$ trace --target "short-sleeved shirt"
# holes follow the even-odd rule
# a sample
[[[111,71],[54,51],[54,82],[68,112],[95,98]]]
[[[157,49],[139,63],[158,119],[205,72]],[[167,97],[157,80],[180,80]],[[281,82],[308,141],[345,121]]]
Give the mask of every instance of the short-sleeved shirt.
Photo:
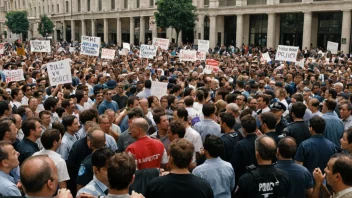
[[[167,150],[170,143],[170,140],[166,134],[164,137],[162,137],[157,133],[159,132],[156,132],[151,135],[149,136],[152,138],[160,140],[164,146],[165,149]]]
[[[293,137],[296,141],[297,145],[298,145],[302,144],[300,143],[307,139],[311,136],[309,131],[308,124],[303,121],[297,121],[288,125],[282,132],[284,136],[288,136]]]
[[[315,168],[319,167],[322,171],[325,168],[327,163],[332,155],[336,153],[340,150],[336,145],[327,139],[322,135],[318,134],[320,135],[314,135],[310,138],[303,142],[299,146],[296,153],[295,158],[296,161],[303,162],[303,166],[305,166],[309,171],[311,173],[313,172]]]
[[[200,133],[203,142],[205,141],[205,137],[209,134],[211,135],[215,135],[219,137],[221,137],[221,130],[220,125],[215,122],[214,120],[209,119],[205,119],[200,122],[198,122],[194,125],[193,129]]]
[[[16,150],[20,153],[19,158],[18,158],[21,165],[23,161],[34,154],[34,153],[39,151],[39,149],[38,145],[34,142],[28,139],[29,138],[25,138],[19,143],[18,144]]]
[[[107,109],[111,109],[115,112],[117,112],[117,111],[119,108],[118,104],[114,101],[113,100],[110,102],[109,102],[105,100],[99,105],[98,111],[99,115],[100,115],[104,114]]]
[[[167,155],[163,144],[158,140],[153,139],[149,137],[145,136],[145,137],[139,139],[135,142],[127,147],[126,152],[130,153],[134,156],[137,163],[138,170],[140,170],[146,168],[160,168],[161,163],[162,164],[166,164],[168,162],[167,157]]]
[[[313,182],[313,178],[312,174],[308,171],[308,169],[303,166],[297,164],[292,160],[280,160],[273,166],[280,169],[281,169],[285,171],[290,175],[291,181],[291,190],[288,197],[286,198],[298,198],[298,197],[302,198],[306,197],[306,190],[312,188],[313,188],[314,183]]]
[[[72,146],[77,140],[76,136],[74,136],[67,132],[66,131],[62,139],[62,141],[60,146],[57,150],[56,152],[60,154],[62,158],[66,161],[68,158],[68,156]]]
[[[117,94],[113,96],[112,99],[113,100],[118,103],[119,108],[125,108],[126,106],[127,101],[128,97],[128,96],[125,95],[121,96]]]
[[[15,183],[14,178],[7,174],[2,171],[0,171],[0,192],[1,196],[22,196],[20,191],[17,187]]]
[[[106,185],[101,182],[94,176],[93,175],[93,180],[90,181],[86,186],[82,188],[77,192],[76,196],[77,198],[80,194],[84,193],[92,195],[96,197],[102,196],[106,196],[108,194],[104,194],[107,192],[108,188]]]
[[[82,162],[79,169],[76,183],[79,185],[85,186],[86,185],[93,179],[93,168],[91,158],[92,160],[92,154],[91,154],[87,156]]]
[[[195,152],[200,152],[200,151],[203,147],[203,143],[201,137],[199,133],[189,126],[189,127],[186,128],[186,132],[184,136],[184,140],[185,139],[189,141],[193,144],[195,148]]]
[[[220,138],[222,141],[224,145],[224,152],[222,156],[220,157],[225,161],[230,162],[231,160],[232,153],[234,148],[238,141],[242,140],[242,136],[237,132],[229,132],[231,133],[227,133],[221,136]]]
[[[129,130],[127,130],[123,132],[119,137],[117,145],[119,153],[120,152],[124,152],[128,146],[136,141],[137,140],[133,138],[129,132]]]

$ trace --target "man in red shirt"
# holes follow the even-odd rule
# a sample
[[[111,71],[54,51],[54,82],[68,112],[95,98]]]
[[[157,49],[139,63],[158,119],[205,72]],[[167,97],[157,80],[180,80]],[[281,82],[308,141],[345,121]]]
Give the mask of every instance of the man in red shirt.
[[[131,136],[137,140],[137,141],[127,147],[126,152],[133,155],[136,161],[138,170],[149,168],[160,168],[161,164],[164,167],[168,162],[167,154],[163,144],[159,141],[151,138],[146,135],[149,127],[148,122],[143,118],[135,118],[130,126]]]

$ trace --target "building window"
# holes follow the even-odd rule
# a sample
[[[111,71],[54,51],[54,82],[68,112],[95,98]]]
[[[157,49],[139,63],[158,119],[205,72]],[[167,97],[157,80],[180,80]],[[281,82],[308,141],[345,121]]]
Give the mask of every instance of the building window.
[[[127,9],[128,7],[128,0],[124,0],[124,9]]]
[[[210,28],[210,20],[209,16],[206,16],[204,19],[204,40],[209,40]]]
[[[204,4],[205,6],[209,6],[209,0],[204,0]]]
[[[36,12],[37,14],[36,8],[35,6],[34,11],[34,16],[38,16],[37,15]]]
[[[136,0],[136,8],[140,8],[140,0]]]
[[[55,12],[54,7],[54,5],[52,5],[52,9],[51,12]]]
[[[90,8],[90,0],[87,0],[87,11],[88,11],[92,10]]]
[[[101,11],[102,11],[102,0],[98,0],[98,10]]]
[[[149,0],[149,5],[150,7],[154,7],[154,0]]]
[[[329,12],[327,13],[317,13],[318,17],[318,32],[317,47],[322,47],[326,48],[327,42],[328,41],[335,42],[339,43],[339,50],[341,45],[341,40],[342,20],[342,12]]]
[[[280,14],[280,40],[279,44],[282,45],[297,46],[302,47],[303,28],[304,18],[304,14],[302,13],[289,13],[287,14]]]
[[[115,10],[115,0],[111,0],[111,9],[114,10]]]
[[[68,1],[64,2],[66,3],[66,12],[69,12],[69,2]]]
[[[17,4],[16,0],[14,5],[15,9],[17,8]]]
[[[247,0],[247,5],[266,5],[267,3],[267,1],[265,0]]]
[[[81,0],[78,0],[77,3],[78,8],[78,12],[81,12]]]
[[[59,13],[59,4],[57,4],[57,13]]]
[[[251,15],[250,18],[250,35],[249,42],[250,44],[254,44],[256,46],[266,46],[267,42],[267,33],[268,19],[268,15],[266,14],[261,14],[257,15]]]
[[[21,1],[23,2],[23,6],[25,7],[25,0]]]

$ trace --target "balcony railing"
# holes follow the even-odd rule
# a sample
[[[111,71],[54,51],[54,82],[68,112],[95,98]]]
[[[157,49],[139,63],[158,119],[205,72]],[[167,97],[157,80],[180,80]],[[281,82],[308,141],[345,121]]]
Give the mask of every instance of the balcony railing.
[[[234,6],[236,6],[236,0],[219,0],[219,7]]]
[[[267,3],[267,1],[265,0],[247,0],[247,5],[266,5]]]
[[[280,0],[280,3],[300,3],[303,1],[301,0]]]

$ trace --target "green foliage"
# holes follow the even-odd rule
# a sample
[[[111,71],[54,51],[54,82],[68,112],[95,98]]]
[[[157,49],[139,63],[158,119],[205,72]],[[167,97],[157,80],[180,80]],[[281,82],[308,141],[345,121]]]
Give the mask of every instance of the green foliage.
[[[12,32],[16,34],[24,33],[28,31],[29,27],[29,22],[27,18],[27,12],[25,11],[11,11],[6,14],[6,20],[5,24],[10,30]]]
[[[196,17],[197,17],[195,13],[196,7],[192,5],[192,1],[190,0],[158,0],[156,3],[158,12],[154,13],[156,21],[157,26],[163,28],[167,28],[171,27],[175,29],[176,33],[177,33],[176,42],[178,45],[178,36],[180,31],[183,30],[193,30],[195,23]]]
[[[45,14],[40,16],[40,22],[38,26],[38,29],[37,29],[40,34],[44,37],[45,37],[49,34],[53,32],[54,25],[50,18]]]

